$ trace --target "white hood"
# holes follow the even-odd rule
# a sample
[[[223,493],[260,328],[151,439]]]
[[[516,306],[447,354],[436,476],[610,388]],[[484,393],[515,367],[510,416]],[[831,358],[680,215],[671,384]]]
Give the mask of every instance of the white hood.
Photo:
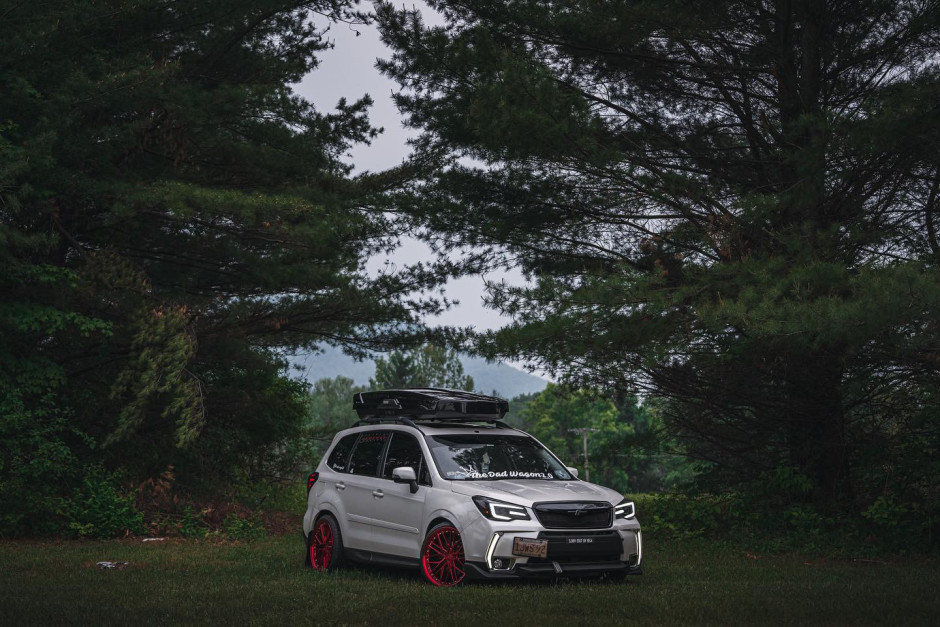
[[[614,505],[618,504],[623,498],[620,494],[613,490],[582,481],[536,480],[527,480],[515,481],[508,479],[484,481],[451,481],[452,492],[469,496],[481,495],[504,500],[520,505],[531,506],[534,502],[553,501],[606,501]]]

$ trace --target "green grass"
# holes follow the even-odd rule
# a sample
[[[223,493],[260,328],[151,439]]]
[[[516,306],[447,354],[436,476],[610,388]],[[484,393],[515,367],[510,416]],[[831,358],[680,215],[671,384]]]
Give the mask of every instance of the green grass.
[[[116,624],[129,626],[185,624],[291,625],[296,624],[544,625],[643,624],[940,624],[940,570],[935,562],[915,559],[860,563],[849,560],[814,560],[792,555],[756,558],[740,550],[706,545],[673,545],[650,536],[646,539],[645,574],[622,582],[578,582],[487,585],[473,584],[454,589],[437,589],[423,583],[415,571],[348,569],[335,574],[312,573],[302,568],[302,541],[299,536],[274,537],[247,544],[172,539],[161,543],[142,543],[138,540],[90,542],[0,542],[0,616],[4,625]],[[102,560],[130,561],[126,570],[101,571],[94,564]]]

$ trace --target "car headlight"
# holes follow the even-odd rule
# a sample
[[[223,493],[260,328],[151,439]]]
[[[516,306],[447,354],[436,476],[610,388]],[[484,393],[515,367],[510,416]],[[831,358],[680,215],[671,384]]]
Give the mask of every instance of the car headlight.
[[[530,520],[530,517],[525,507],[497,500],[482,496],[473,496],[472,500],[481,513],[488,519],[499,521],[526,520]]]
[[[635,518],[635,506],[633,502],[625,499],[615,507],[615,519],[631,519]]]

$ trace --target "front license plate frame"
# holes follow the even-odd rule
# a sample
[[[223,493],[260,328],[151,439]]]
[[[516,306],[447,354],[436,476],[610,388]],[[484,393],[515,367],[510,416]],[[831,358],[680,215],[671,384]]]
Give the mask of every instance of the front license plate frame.
[[[512,554],[516,556],[525,557],[547,558],[548,540],[542,539],[516,537],[513,541],[513,547]]]

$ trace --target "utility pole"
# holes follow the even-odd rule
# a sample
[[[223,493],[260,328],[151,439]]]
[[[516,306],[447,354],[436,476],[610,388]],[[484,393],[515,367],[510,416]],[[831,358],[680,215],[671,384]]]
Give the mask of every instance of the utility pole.
[[[569,432],[582,434],[583,440],[583,447],[585,474],[585,481],[589,481],[589,470],[588,447],[588,433],[599,431],[595,428],[573,428],[568,430]]]

